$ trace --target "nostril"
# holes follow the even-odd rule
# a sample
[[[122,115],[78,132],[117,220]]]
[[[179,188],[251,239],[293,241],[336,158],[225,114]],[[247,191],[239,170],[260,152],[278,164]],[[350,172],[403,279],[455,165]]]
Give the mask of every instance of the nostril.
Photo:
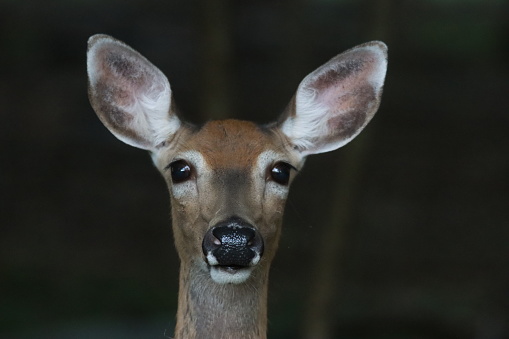
[[[252,237],[248,241],[246,245],[252,250],[259,254],[261,256],[263,253],[263,249],[264,249],[263,245],[263,241],[261,236],[259,232],[255,231]]]
[[[221,241],[217,238],[213,234],[212,230],[209,230],[205,235],[203,240],[202,243],[202,250],[204,255],[206,256],[221,246]]]

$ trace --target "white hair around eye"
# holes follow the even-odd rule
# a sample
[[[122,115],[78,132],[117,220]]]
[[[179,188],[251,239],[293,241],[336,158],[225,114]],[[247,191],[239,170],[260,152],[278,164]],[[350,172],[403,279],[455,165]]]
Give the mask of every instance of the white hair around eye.
[[[166,171],[171,171],[171,164],[179,160],[187,162],[191,166],[195,176],[197,176],[193,179],[178,183],[171,183],[170,189],[172,194],[175,199],[181,199],[186,198],[197,197],[198,193],[196,181],[196,177],[197,177],[206,172],[210,171],[209,167],[204,158],[198,151],[186,151],[184,152],[175,154],[172,158],[170,162],[166,167]],[[171,172],[165,175],[171,176]]]
[[[270,167],[280,162],[285,162],[291,165],[291,161],[288,157],[288,155],[271,150],[267,150],[259,154],[255,170],[252,175],[259,178],[263,178],[263,183],[265,186],[264,193],[265,197],[267,194],[275,196],[279,198],[284,199],[287,197],[289,189],[289,185],[281,185],[276,182],[271,180],[267,180],[267,174],[271,169]],[[293,172],[292,176],[296,175]],[[255,182],[259,182],[256,179]]]

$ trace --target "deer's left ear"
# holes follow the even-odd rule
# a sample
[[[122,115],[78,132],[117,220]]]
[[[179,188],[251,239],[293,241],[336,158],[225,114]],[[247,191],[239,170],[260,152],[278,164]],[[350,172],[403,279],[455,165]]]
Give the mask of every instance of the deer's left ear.
[[[300,84],[295,95],[283,116],[279,120],[278,127],[291,141],[303,156],[335,150],[352,140],[364,128],[374,115],[379,107],[387,66],[387,47],[383,42],[374,41],[353,48],[335,57],[304,78]]]

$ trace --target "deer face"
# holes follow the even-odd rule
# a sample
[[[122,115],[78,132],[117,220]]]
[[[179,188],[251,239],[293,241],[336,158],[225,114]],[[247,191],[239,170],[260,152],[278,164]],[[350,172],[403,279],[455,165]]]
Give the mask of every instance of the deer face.
[[[290,183],[303,162],[296,151],[292,149],[287,138],[275,129],[244,121],[227,120],[210,122],[198,129],[187,129],[164,148],[154,154],[154,161],[166,180],[170,191],[175,241],[181,260],[209,274],[216,283],[240,283],[248,279],[252,270],[259,268],[267,269],[275,253],[281,229],[282,217]]]
[[[90,38],[87,61],[89,80],[89,95],[92,105],[102,122],[121,140],[133,146],[149,150],[157,167],[167,182],[171,196],[173,228],[176,245],[183,267],[208,276],[217,284],[242,284],[258,272],[266,273],[274,256],[281,231],[282,216],[289,186],[296,173],[302,166],[307,155],[334,150],[344,145],[354,138],[372,118],[379,105],[387,65],[385,44],[378,42],[364,44],[337,56],[307,76],[300,84],[294,97],[278,122],[265,126],[238,120],[212,121],[198,128],[182,122],[175,113],[170,85],[166,77],[140,54],[124,44],[108,36],[98,35]]]

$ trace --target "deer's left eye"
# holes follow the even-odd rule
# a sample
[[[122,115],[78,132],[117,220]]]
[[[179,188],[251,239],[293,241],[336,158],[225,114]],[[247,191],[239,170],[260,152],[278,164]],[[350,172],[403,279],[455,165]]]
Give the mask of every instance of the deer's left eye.
[[[287,163],[283,162],[277,162],[271,169],[270,167],[269,179],[281,185],[288,185],[290,178],[290,173],[291,171],[294,167]]]

